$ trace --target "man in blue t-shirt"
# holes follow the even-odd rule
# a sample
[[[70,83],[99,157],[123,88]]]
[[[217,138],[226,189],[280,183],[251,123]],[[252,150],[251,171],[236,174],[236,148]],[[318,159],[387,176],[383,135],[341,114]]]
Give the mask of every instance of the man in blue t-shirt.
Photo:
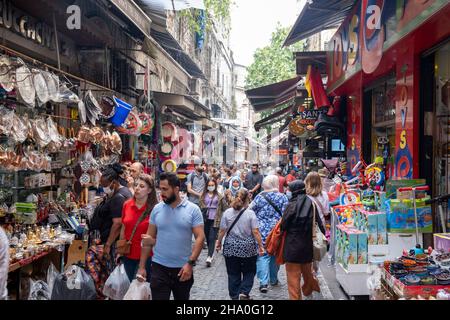
[[[193,284],[193,266],[201,251],[205,237],[204,232],[204,224],[202,214],[198,206],[186,199],[180,200],[180,181],[174,173],[163,173],[160,177],[160,186],[162,202],[155,206],[151,214],[147,234],[142,235],[142,244],[141,257],[137,276],[138,280],[145,281],[146,277],[145,264],[153,247],[152,272],[150,281],[153,300],[169,300],[172,292],[175,300],[188,300],[191,288]],[[191,243],[193,234],[195,238],[195,243],[193,249]]]

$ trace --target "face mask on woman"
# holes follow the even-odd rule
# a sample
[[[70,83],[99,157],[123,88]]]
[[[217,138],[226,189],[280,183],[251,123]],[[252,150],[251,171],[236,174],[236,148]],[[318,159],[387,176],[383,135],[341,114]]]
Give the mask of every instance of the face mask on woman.
[[[286,195],[289,200],[292,198],[292,192],[290,191],[286,191]]]
[[[111,184],[110,186],[106,187],[103,188],[104,191],[107,196],[111,196],[113,194],[114,190],[114,189],[111,188]]]
[[[213,192],[215,190],[215,186],[209,186],[207,187],[208,191]]]

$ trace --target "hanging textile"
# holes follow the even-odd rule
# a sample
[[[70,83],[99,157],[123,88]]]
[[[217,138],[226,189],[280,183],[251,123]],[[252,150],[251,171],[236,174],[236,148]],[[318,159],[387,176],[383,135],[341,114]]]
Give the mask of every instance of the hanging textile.
[[[308,69],[305,81],[305,87],[308,93],[308,96],[311,97],[312,96],[314,101],[316,110],[322,107],[329,106],[330,104],[329,100],[324,89],[322,79],[320,74],[317,68],[310,65]]]

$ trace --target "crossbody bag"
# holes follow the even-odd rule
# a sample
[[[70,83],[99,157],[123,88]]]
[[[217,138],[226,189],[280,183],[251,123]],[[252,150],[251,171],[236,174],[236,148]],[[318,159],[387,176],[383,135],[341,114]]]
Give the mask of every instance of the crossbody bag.
[[[117,253],[123,256],[125,256],[129,254],[131,250],[131,243],[136,231],[139,224],[150,214],[151,210],[150,206],[148,206],[148,207],[141,215],[138,219],[132,231],[132,233],[129,240],[123,239],[116,241],[116,249]]]
[[[212,204],[214,200],[215,196],[212,196],[214,197],[210,200],[209,205],[201,210],[202,212],[203,218],[205,223],[208,218],[209,211]]]
[[[253,236],[243,238],[236,235],[230,233],[232,229],[238,221],[244,212],[245,212],[246,208],[243,208],[240,212],[228,230],[226,236],[223,247],[223,255],[226,257],[232,257],[247,258],[255,256],[258,254],[257,249],[257,244]]]
[[[313,246],[313,257],[314,261],[321,261],[322,259],[325,255],[327,251],[327,247],[326,240],[321,231],[316,220],[316,204],[312,200],[313,214],[312,234]]]

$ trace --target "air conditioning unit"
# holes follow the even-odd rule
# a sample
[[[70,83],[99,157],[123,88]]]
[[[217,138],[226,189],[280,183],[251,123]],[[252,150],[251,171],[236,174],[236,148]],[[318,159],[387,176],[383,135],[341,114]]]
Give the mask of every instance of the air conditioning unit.
[[[200,80],[197,78],[193,78],[189,80],[189,95],[200,95]]]

